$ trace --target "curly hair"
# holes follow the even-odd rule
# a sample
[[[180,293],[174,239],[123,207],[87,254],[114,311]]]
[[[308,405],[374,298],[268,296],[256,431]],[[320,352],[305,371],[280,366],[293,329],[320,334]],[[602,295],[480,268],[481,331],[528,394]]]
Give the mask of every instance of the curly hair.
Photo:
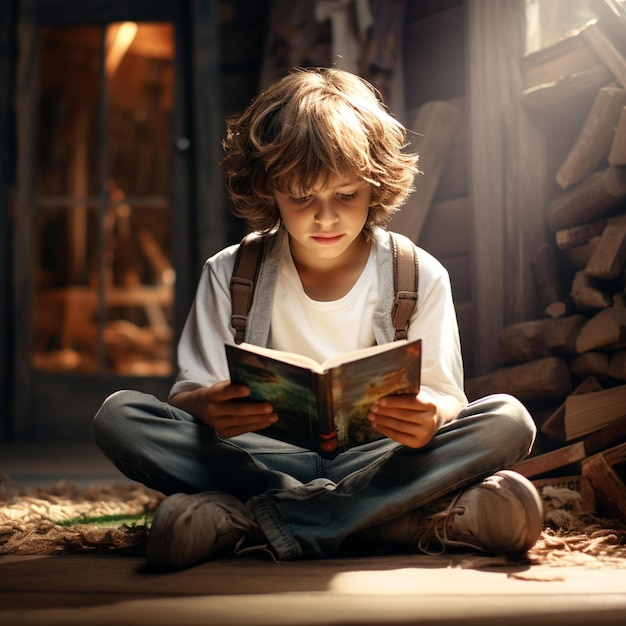
[[[336,177],[365,181],[371,185],[370,209],[364,231],[369,235],[375,226],[384,226],[412,190],[417,168],[418,155],[405,152],[407,131],[387,110],[373,86],[357,76],[334,68],[295,69],[270,85],[254,99],[244,112],[226,119],[226,136],[222,143],[226,154],[221,163],[234,214],[245,219],[253,230],[266,232],[280,225],[280,217],[274,192],[296,196],[303,195]]]

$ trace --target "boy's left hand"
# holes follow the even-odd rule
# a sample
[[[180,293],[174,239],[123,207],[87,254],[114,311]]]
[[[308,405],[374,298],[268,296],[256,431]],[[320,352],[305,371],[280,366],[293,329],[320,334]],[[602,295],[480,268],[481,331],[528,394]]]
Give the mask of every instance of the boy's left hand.
[[[399,443],[411,448],[420,448],[430,442],[442,423],[442,417],[435,402],[425,396],[407,394],[403,395],[387,396],[374,403],[371,408],[368,417],[372,426],[375,430]]]

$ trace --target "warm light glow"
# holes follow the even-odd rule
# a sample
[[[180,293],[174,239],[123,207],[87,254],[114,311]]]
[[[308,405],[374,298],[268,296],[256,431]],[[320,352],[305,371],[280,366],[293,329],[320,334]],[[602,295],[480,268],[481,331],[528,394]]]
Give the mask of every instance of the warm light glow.
[[[114,75],[123,57],[135,38],[138,28],[137,24],[133,22],[125,22],[116,27],[110,27],[107,32],[107,51],[105,64],[106,72],[109,77]]]

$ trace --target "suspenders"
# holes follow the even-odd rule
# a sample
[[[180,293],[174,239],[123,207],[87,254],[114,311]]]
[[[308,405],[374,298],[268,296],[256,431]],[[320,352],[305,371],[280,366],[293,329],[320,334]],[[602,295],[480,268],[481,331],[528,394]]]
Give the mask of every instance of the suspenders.
[[[244,341],[248,314],[252,305],[257,279],[267,244],[267,239],[273,235],[263,235],[252,233],[243,238],[238,250],[230,286],[232,309],[231,323],[235,331],[235,341],[238,345]],[[406,339],[411,316],[417,304],[418,296],[419,269],[417,255],[413,244],[407,239],[389,232],[393,257],[393,274],[395,298],[391,313],[395,333],[394,340]]]

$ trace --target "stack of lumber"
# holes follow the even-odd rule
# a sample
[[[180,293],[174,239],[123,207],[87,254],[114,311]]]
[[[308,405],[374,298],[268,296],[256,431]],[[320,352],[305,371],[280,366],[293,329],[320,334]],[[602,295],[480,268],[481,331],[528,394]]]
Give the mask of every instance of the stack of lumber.
[[[498,339],[496,370],[467,382],[466,389],[470,400],[494,392],[510,392],[530,407],[540,432],[541,446],[518,470],[538,483],[571,486],[591,496],[586,501],[626,520],[626,318],[626,8],[613,0],[592,1],[599,18],[561,41],[524,58],[526,88],[521,98],[531,112],[546,108],[566,112],[571,101],[585,93],[590,104],[568,149],[554,173],[556,193],[546,208],[546,227],[550,238],[537,251],[533,268],[541,317],[504,328]],[[554,410],[532,411],[538,406],[551,406]]]

